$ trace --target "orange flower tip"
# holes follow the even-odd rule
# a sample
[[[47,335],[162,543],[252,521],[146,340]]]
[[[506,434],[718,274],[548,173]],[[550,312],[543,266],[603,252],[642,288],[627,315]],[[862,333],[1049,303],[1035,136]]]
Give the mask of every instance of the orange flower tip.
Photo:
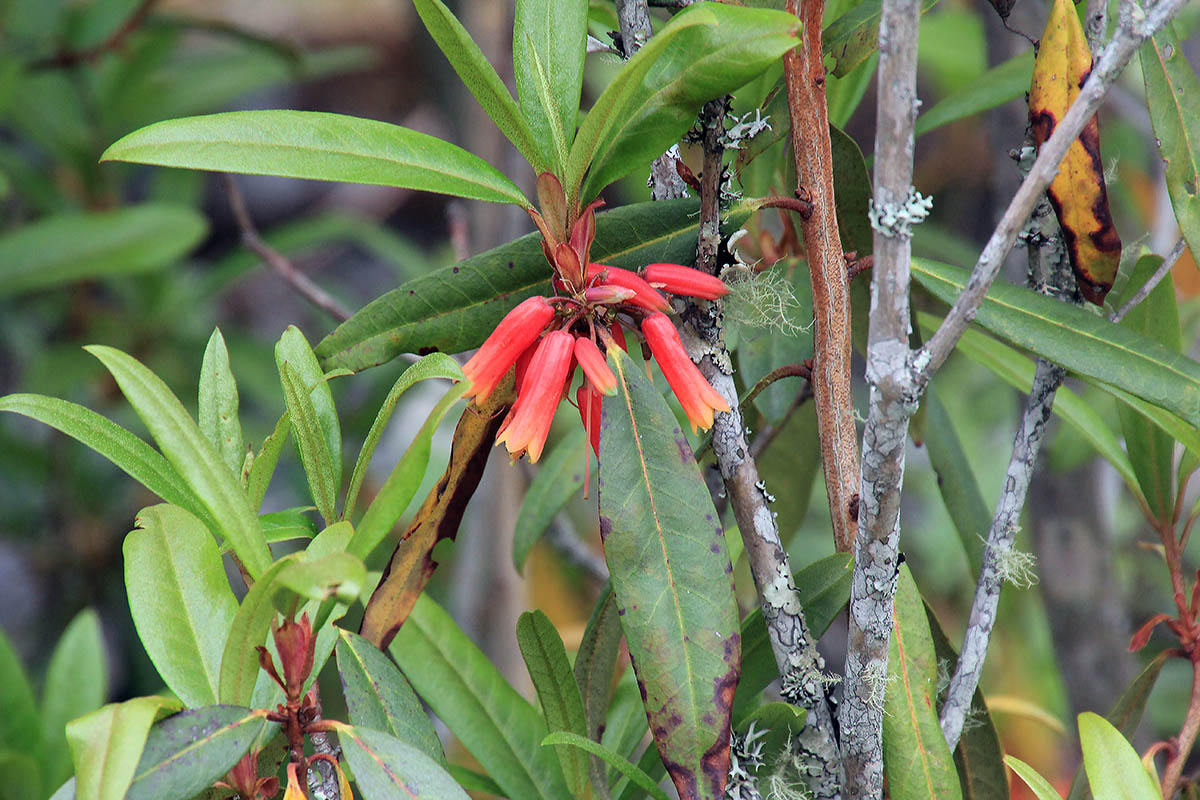
[[[681,265],[665,263],[648,264],[642,271],[646,280],[651,286],[662,289],[673,294],[714,300],[729,293],[730,289],[721,279],[705,272]]]

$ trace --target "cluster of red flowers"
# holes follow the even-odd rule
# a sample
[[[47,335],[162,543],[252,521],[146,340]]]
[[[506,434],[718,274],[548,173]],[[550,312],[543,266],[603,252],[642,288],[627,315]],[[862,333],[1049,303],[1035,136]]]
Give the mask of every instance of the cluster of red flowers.
[[[541,455],[556,408],[568,394],[577,364],[585,376],[574,397],[593,450],[598,454],[601,397],[617,394],[617,380],[607,363],[605,353],[611,347],[626,349],[624,326],[638,329],[693,427],[711,428],[715,411],[730,411],[726,402],[706,380],[686,354],[675,325],[667,315],[672,309],[662,292],[714,300],[729,291],[720,278],[677,264],[652,264],[637,272],[589,262],[588,255],[594,231],[593,203],[573,226],[570,242],[558,242],[536,214],[548,260],[555,268],[554,297],[529,297],[510,312],[462,369],[473,385],[466,394],[482,404],[515,364],[517,397],[497,436],[515,458],[525,453],[535,463]]]

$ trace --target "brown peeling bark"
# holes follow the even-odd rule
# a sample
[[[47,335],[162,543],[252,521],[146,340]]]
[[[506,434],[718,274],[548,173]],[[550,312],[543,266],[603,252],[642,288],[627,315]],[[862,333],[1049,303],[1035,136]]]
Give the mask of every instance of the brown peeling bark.
[[[846,268],[835,212],[833,174],[825,85],[825,69],[822,57],[821,22],[825,0],[787,0],[787,10],[803,18],[803,43],[784,56],[784,71],[792,131],[791,135],[799,189],[812,203],[812,213],[801,220],[811,278],[815,321],[813,385],[823,468],[837,551],[851,551],[856,534],[859,475],[856,432],[851,392],[850,304]]]

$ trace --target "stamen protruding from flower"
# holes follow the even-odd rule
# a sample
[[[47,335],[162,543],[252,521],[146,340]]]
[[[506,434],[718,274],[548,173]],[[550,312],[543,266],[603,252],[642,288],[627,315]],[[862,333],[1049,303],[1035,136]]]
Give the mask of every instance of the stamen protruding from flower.
[[[714,300],[729,293],[730,289],[721,279],[705,272],[681,265],[666,263],[658,263],[646,266],[643,271],[646,281],[656,288],[660,288],[671,294]]]
[[[574,336],[564,331],[550,331],[542,338],[526,372],[522,388],[496,439],[497,444],[504,443],[514,459],[527,452],[531,463],[539,460],[572,363]]]
[[[651,311],[659,311],[666,312],[671,310],[670,305],[664,296],[655,289],[646,281],[635,273],[624,269],[598,264],[588,264],[588,279],[591,280],[603,272],[607,272],[607,277],[603,278],[600,285],[608,284],[632,290],[636,294],[626,302]]]
[[[697,427],[707,429],[712,427],[715,411],[730,411],[730,407],[723,397],[710,385],[687,355],[675,325],[665,314],[657,313],[645,318],[640,326],[653,355],[688,418],[694,433]]]
[[[602,404],[602,395],[585,382],[576,390],[576,401],[580,412],[580,416],[592,448],[597,457],[600,438],[600,420]]]
[[[592,387],[603,395],[614,396],[617,392],[617,379],[607,364],[604,356],[594,342],[585,337],[580,337],[575,340],[574,351],[575,360],[579,364]]]
[[[477,404],[482,404],[496,387],[524,350],[538,338],[554,316],[554,307],[544,297],[536,296],[525,300],[508,313],[471,359],[463,367],[463,372],[473,385],[463,396],[474,397]]]

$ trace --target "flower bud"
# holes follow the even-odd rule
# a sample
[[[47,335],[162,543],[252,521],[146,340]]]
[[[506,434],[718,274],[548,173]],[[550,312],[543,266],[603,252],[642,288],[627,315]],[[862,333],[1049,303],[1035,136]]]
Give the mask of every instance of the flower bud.
[[[463,367],[463,372],[473,385],[463,396],[474,397],[477,404],[482,404],[496,387],[524,350],[535,341],[553,318],[555,309],[544,297],[536,296],[525,300],[508,313],[471,359]]]
[[[617,394],[617,379],[607,364],[604,356],[594,342],[584,337],[580,337],[575,340],[574,351],[575,360],[579,364],[592,387],[599,392],[608,396],[613,396]]]
[[[681,265],[666,263],[657,263],[646,266],[642,272],[647,282],[672,294],[714,300],[729,293],[729,288],[721,279],[705,272]]]
[[[636,292],[630,289],[620,287],[609,284],[604,284],[586,289],[584,293],[584,302],[592,304],[612,305],[630,301],[636,296]]]
[[[605,271],[607,276],[601,278],[599,285],[611,285],[632,290],[636,294],[626,302],[651,311],[670,311],[671,307],[665,297],[634,272],[615,267],[597,264],[588,264],[588,275],[589,281]]]
[[[730,411],[727,402],[705,379],[686,353],[674,323],[665,314],[657,313],[644,318],[641,329],[653,356],[679,401],[695,432],[697,427],[707,429],[712,427],[715,411]]]

